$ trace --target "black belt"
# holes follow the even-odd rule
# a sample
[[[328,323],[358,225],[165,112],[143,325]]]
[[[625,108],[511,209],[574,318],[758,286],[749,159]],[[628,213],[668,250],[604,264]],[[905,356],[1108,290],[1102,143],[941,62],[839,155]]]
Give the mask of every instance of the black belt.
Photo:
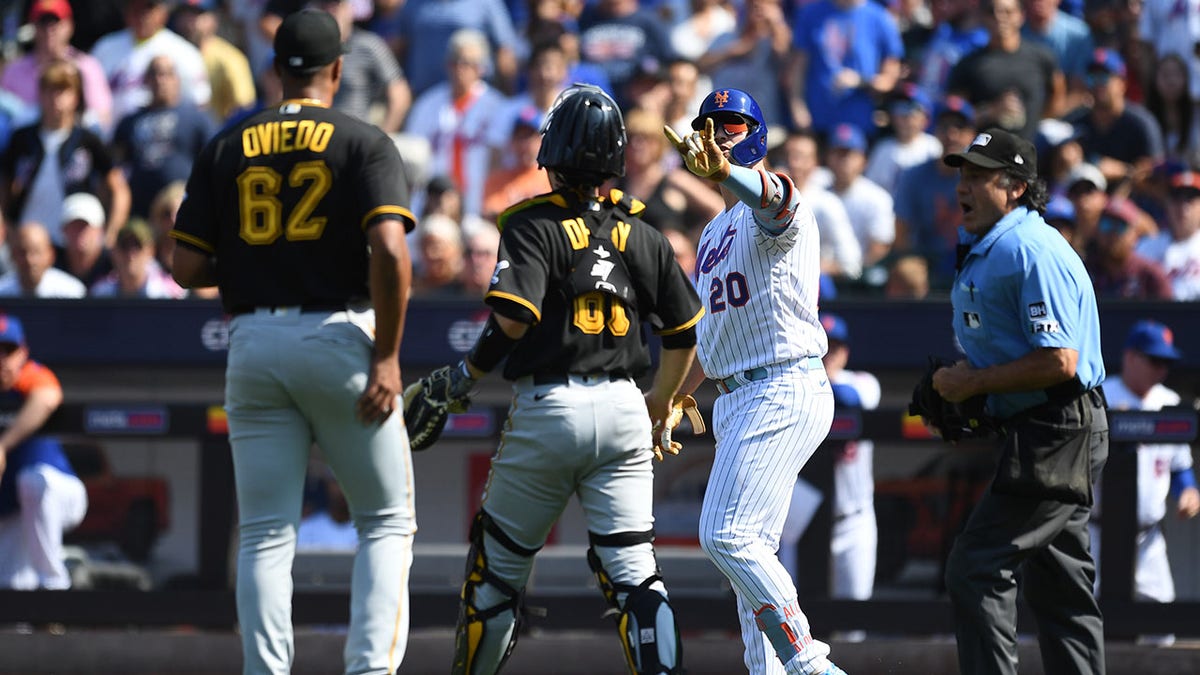
[[[630,379],[628,375],[622,372],[611,372],[609,373],[593,373],[589,374],[577,373],[537,373],[532,375],[533,384],[536,386],[549,385],[566,385],[569,381],[570,376],[594,378],[606,378],[611,382]]]
[[[350,303],[349,301],[338,303],[329,302],[313,303],[304,303],[292,305],[256,305],[250,306],[246,305],[233,308],[229,313],[233,316],[255,313],[257,310],[262,309],[272,311],[291,308],[298,308],[301,313],[320,312],[332,312],[345,310]]]

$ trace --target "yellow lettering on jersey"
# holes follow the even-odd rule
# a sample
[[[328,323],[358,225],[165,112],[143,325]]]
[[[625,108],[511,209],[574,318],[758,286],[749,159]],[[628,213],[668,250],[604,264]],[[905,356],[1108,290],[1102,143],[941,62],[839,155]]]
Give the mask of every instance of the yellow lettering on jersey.
[[[586,248],[589,244],[589,232],[582,218],[575,218],[562,221],[562,224],[569,238],[571,245],[574,250],[580,250]]]
[[[293,143],[297,121],[295,120],[287,120],[280,123],[280,137],[279,150],[282,152],[290,152],[294,150]]]
[[[242,133],[243,154],[247,158],[307,150],[318,153],[325,151],[335,130],[335,125],[329,122],[316,122],[312,120],[286,120],[261,123],[244,129]]]
[[[620,252],[624,252],[631,229],[631,224],[622,221],[618,221],[611,231],[611,237],[614,244]]]

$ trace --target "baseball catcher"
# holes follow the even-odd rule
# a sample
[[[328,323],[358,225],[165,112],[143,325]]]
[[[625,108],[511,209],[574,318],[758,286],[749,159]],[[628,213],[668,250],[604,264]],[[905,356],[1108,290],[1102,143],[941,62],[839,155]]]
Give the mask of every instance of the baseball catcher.
[[[951,443],[966,439],[985,438],[994,433],[994,424],[984,411],[986,396],[980,395],[959,403],[948,402],[935,388],[933,384],[934,375],[939,369],[953,366],[955,361],[930,355],[927,370],[915,388],[908,409],[909,415],[919,415],[926,425],[934,429],[943,440]]]

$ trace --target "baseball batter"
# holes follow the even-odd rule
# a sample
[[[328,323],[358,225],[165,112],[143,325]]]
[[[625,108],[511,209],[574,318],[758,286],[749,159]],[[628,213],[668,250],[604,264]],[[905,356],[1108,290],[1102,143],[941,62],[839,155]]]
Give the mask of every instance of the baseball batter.
[[[378,129],[329,107],[342,79],[342,36],[332,16],[316,9],[289,14],[275,34],[275,67],[282,83],[285,100],[229,128],[214,139],[196,160],[172,236],[178,240],[172,272],[183,287],[218,285],[224,309],[231,315],[225,395],[239,514],[239,540],[236,593],[246,675],[287,674],[292,666],[291,575],[310,447],[318,442],[346,496],[360,540],[353,566],[349,630],[344,652],[345,674],[395,674],[406,650],[408,581],[415,524],[410,446],[401,414],[392,414],[401,390],[399,351],[412,272],[404,236],[414,225],[396,146]]]
[[[1166,516],[1166,501],[1169,495],[1176,497],[1178,517],[1191,519],[1200,511],[1200,493],[1197,489],[1190,446],[1185,443],[1171,444],[1143,444],[1138,447],[1137,499],[1138,509],[1137,556],[1135,562],[1135,599],[1167,603],[1175,601],[1175,590],[1161,523]],[[1146,320],[1134,324],[1127,338],[1120,377],[1110,378],[1103,383],[1103,389],[1110,409],[1143,410],[1160,410],[1164,407],[1180,405],[1180,395],[1163,384],[1169,365],[1180,358],[1170,328],[1158,322]],[[1100,532],[1096,523],[1100,517],[1098,494],[1090,527],[1093,556],[1097,563],[1096,588],[1100,582],[1099,566]]]
[[[842,674],[828,659],[829,647],[812,636],[808,619],[799,608],[794,583],[776,555],[795,477],[830,430],[834,405],[833,393],[821,360],[828,342],[818,318],[817,299],[820,265],[820,243],[814,216],[788,177],[762,169],[768,131],[757,103],[744,91],[720,88],[706,96],[692,125],[695,131],[684,141],[668,127],[664,131],[684,156],[689,171],[719,183],[727,208],[705,227],[699,243],[696,281],[706,312],[697,329],[698,359],[682,389],[690,393],[706,377],[713,379],[721,393],[713,407],[716,454],[701,511],[699,537],[702,549],[730,580],[736,592],[745,651],[745,664],[751,673]]]

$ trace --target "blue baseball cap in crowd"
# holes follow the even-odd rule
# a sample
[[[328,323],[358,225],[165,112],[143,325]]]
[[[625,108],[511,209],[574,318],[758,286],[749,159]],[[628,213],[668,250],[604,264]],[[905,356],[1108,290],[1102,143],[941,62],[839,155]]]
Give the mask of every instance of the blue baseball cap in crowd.
[[[1173,333],[1170,328],[1159,322],[1152,320],[1141,320],[1134,324],[1126,340],[1125,347],[1129,349],[1133,349],[1153,358],[1169,360],[1177,360],[1181,358],[1181,354],[1174,345]]]
[[[1044,215],[1044,219],[1048,222],[1053,220],[1074,221],[1076,216],[1075,209],[1073,204],[1070,199],[1062,195],[1055,195],[1047,204]]]
[[[965,99],[956,95],[947,95],[945,99],[938,104],[935,114],[935,119],[939,119],[947,115],[957,115],[967,124],[973,126],[976,124],[976,114],[972,105]]]
[[[820,316],[820,321],[826,333],[829,340],[837,342],[847,343],[849,340],[849,334],[847,324],[840,316],[823,312]]]
[[[914,106],[919,108],[928,115],[932,110],[932,102],[921,87],[911,82],[907,82],[898,86],[892,93],[892,100],[888,109],[895,114],[904,114],[913,112]]]
[[[25,336],[22,323],[19,319],[13,316],[4,314],[0,314],[0,344],[11,344],[19,346],[24,346],[25,342]]]
[[[540,131],[543,123],[544,117],[539,109],[533,105],[528,105],[521,108],[514,122],[514,130],[522,128],[528,128],[536,131]]]
[[[217,0],[182,0],[177,3],[179,10],[188,9],[203,13],[208,12],[213,12],[217,10]]]
[[[1087,67],[1088,72],[1094,72],[1098,71],[1121,77],[1126,77],[1126,66],[1124,60],[1116,50],[1102,47],[1094,50]]]
[[[834,128],[829,138],[829,147],[832,149],[850,149],[865,152],[867,148],[867,143],[866,138],[862,131],[857,127],[853,125],[845,123],[841,123]]]

